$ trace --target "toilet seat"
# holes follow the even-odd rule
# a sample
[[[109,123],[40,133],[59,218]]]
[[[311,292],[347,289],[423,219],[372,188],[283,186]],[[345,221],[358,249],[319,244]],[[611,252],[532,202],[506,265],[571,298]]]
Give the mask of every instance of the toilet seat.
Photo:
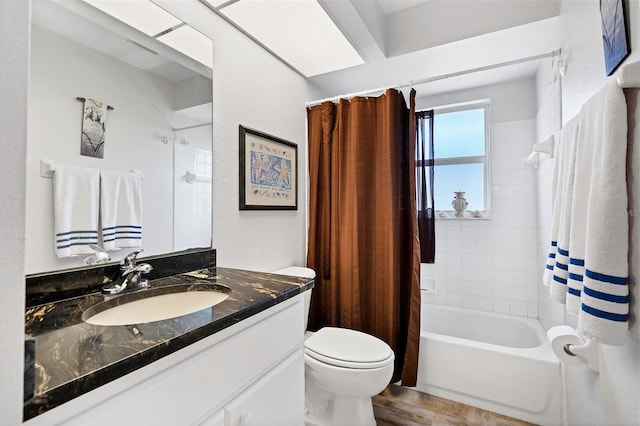
[[[393,362],[394,356],[393,351],[384,341],[365,333],[348,329],[332,327],[325,327],[315,333],[305,341],[305,354],[316,360],[333,366],[354,369],[372,369],[386,366]]]

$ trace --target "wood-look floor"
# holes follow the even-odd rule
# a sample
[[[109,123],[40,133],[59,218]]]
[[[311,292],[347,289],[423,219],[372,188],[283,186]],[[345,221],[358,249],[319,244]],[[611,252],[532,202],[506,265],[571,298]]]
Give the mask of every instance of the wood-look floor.
[[[413,390],[395,385],[391,385],[373,399],[374,412],[378,426],[415,426],[434,425],[443,426],[447,425],[508,426],[532,425],[530,423],[456,402],[437,397]]]

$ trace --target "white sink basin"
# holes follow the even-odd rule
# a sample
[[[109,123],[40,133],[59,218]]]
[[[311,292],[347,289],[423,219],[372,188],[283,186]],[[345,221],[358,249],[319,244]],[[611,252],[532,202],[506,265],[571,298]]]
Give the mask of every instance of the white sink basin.
[[[86,323],[103,326],[112,326],[138,324],[174,318],[192,313],[217,305],[229,297],[228,293],[217,291],[181,291],[142,298],[104,309],[94,314],[87,312],[87,318],[82,317]]]

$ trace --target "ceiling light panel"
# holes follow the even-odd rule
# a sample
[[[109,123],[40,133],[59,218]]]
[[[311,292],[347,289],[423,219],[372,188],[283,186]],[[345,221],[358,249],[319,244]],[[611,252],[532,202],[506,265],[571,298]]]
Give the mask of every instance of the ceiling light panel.
[[[147,0],[83,0],[108,14],[143,32],[148,35],[153,36],[182,23],[180,20],[153,3]]]
[[[190,57],[198,61],[208,67],[212,67],[213,61],[213,47],[212,40],[196,30],[189,26],[185,25],[156,38],[160,41]]]
[[[220,12],[307,77],[341,69],[364,63],[364,61],[318,3],[314,0],[240,0],[221,9]]]

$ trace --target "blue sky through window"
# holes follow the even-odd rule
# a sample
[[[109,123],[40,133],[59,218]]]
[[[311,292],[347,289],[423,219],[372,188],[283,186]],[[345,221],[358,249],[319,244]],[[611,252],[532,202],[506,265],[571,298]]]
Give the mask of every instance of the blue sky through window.
[[[479,157],[485,157],[486,153],[485,144],[486,126],[485,115],[486,107],[475,105],[468,109],[434,114],[434,154],[436,165],[434,171],[434,198],[436,210],[453,210],[451,203],[456,191],[465,191],[465,197],[468,202],[467,210],[485,210],[485,162],[478,162]],[[477,157],[471,161],[465,157]],[[443,160],[443,164],[438,161]]]
[[[435,158],[445,158],[471,156],[480,156],[485,155],[485,127],[484,108],[466,110],[444,113],[436,113],[434,117],[434,154]]]

